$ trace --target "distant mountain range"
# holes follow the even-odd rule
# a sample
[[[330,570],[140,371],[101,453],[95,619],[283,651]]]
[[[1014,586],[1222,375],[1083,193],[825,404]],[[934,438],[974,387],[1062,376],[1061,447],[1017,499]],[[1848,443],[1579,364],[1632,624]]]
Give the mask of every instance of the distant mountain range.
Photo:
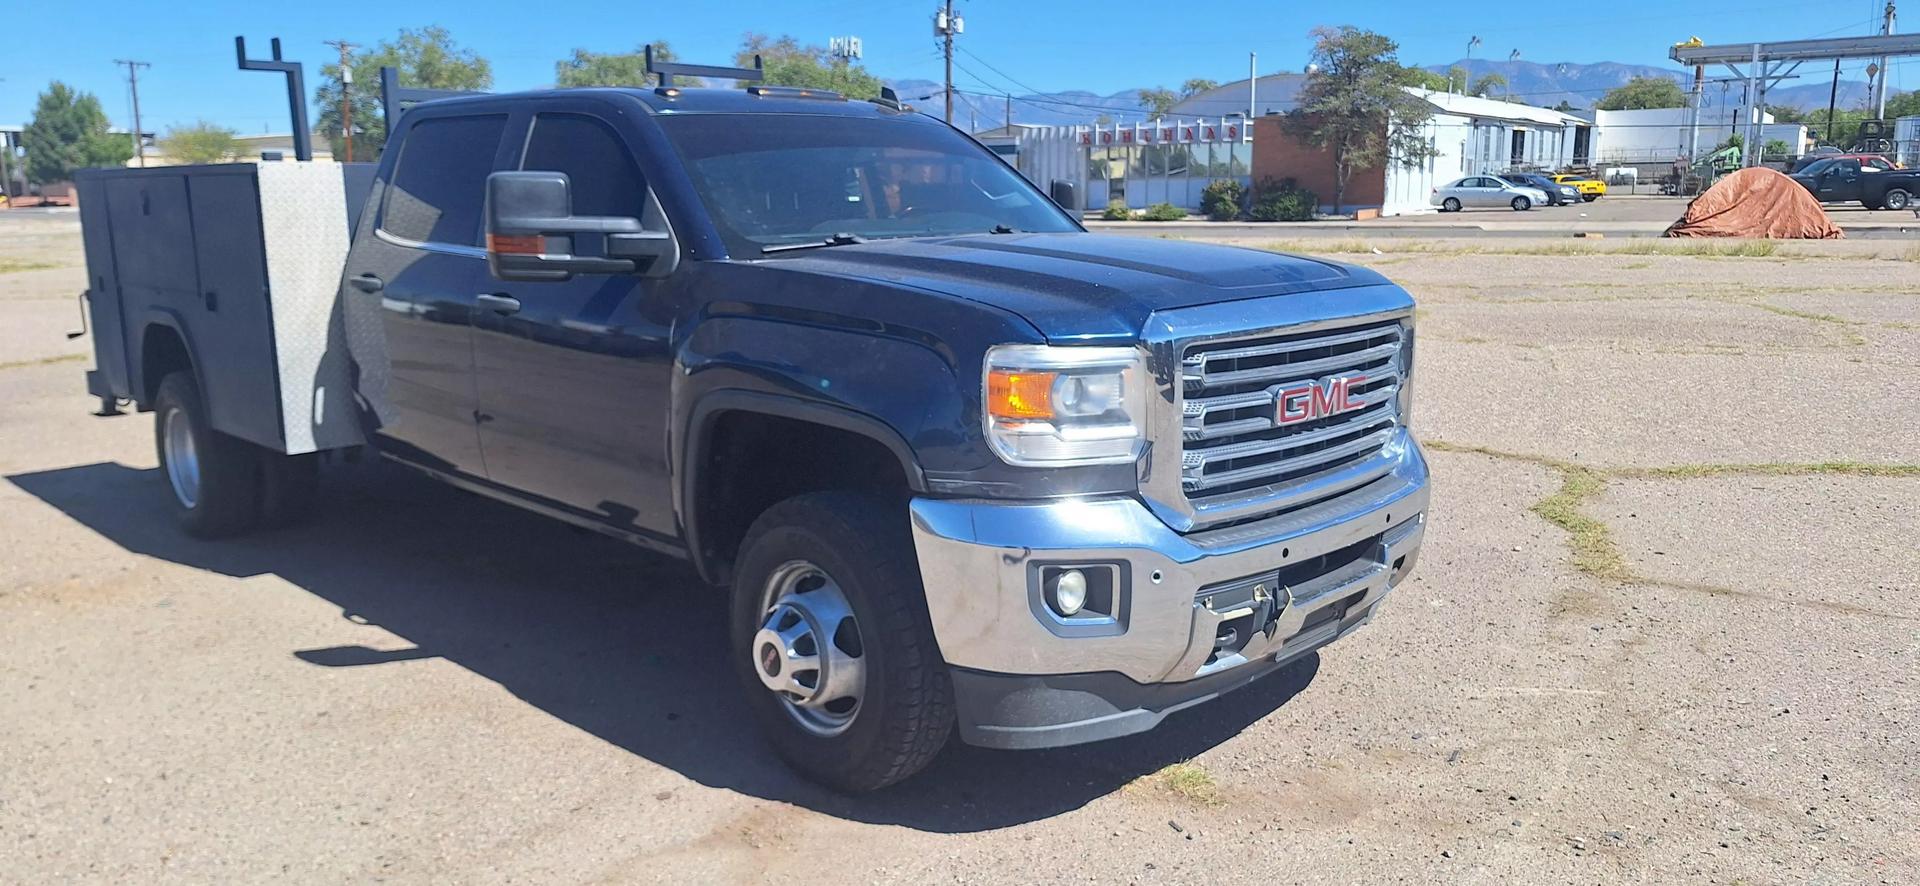
[[[1473,78],[1496,72],[1507,78],[1508,86],[1493,96],[1511,95],[1528,104],[1552,108],[1563,101],[1573,108],[1588,109],[1608,91],[1638,76],[1668,77],[1687,88],[1692,73],[1658,66],[1605,62],[1585,64],[1463,59],[1456,62],[1424,66],[1442,74],[1455,65],[1465,68]],[[1021,123],[1048,125],[1084,124],[1105,115],[1115,120],[1134,120],[1145,115],[1145,107],[1138,99],[1139,87],[1104,95],[1083,90],[1014,95],[1012,103],[1013,119]],[[1801,78],[1767,92],[1768,105],[1813,110],[1826,108],[1831,84],[1815,66],[1805,66]],[[955,124],[982,130],[997,128],[1005,124],[1007,103],[1003,97],[976,95],[972,90],[955,95]],[[940,83],[921,79],[887,80],[906,101],[938,114],[942,101]],[[1708,84],[1704,89],[1703,113],[1709,116],[1719,110],[1741,104],[1744,84]],[[1868,84],[1855,80],[1840,80],[1837,106],[1858,108],[1867,100]],[[1724,72],[1709,72],[1710,77],[1724,76]]]
[[[1458,64],[1476,78],[1489,73],[1499,73],[1509,81],[1505,90],[1495,91],[1494,96],[1509,94],[1528,104],[1552,108],[1563,101],[1573,108],[1590,108],[1609,90],[1624,84],[1634,77],[1667,77],[1687,89],[1691,84],[1691,72],[1655,66],[1605,62],[1588,64],[1464,59],[1452,63],[1424,66],[1429,70],[1441,73]],[[1801,78],[1767,91],[1767,105],[1792,107],[1804,110],[1824,109],[1828,104],[1831,70],[1823,75],[1816,64],[1801,67]],[[1709,82],[1703,89],[1703,110],[1741,105],[1744,83],[1719,84]],[[1840,108],[1860,107],[1867,99],[1868,83],[1842,79],[1839,84],[1837,103]],[[1708,71],[1709,78],[1728,76],[1725,71]]]

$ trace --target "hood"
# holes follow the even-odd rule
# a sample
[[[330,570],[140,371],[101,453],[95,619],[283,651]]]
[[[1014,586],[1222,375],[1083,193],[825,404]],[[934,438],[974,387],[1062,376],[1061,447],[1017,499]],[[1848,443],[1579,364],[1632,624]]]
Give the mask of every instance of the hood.
[[[764,265],[786,270],[854,278],[929,290],[1006,309],[1026,319],[1048,338],[1137,337],[1151,312],[1218,302],[1385,283],[1385,277],[1367,269],[1297,256],[1249,249],[1136,236],[1056,233],[965,236],[887,240],[807,251],[764,261]]]

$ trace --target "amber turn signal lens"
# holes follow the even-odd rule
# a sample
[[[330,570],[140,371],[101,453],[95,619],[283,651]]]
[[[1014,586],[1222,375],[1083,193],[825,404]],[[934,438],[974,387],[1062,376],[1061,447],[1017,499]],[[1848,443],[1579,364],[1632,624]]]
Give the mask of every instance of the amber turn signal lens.
[[[544,238],[539,235],[498,235],[489,233],[486,238],[488,251],[496,253],[538,255],[544,251]]]
[[[990,415],[996,418],[1027,420],[1032,419],[1051,419],[1054,415],[1051,393],[1058,374],[1051,372],[1035,372],[995,370],[990,373],[987,386],[988,400],[987,408]]]

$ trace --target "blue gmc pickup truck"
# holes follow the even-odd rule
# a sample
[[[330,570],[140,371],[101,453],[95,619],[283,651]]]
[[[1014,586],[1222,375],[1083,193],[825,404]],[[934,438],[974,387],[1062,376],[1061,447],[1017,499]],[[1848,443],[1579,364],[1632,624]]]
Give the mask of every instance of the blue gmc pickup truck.
[[[1125,736],[1278,669],[1365,624],[1416,563],[1428,504],[1428,470],[1409,430],[1415,323],[1410,295],[1372,271],[1305,258],[1170,240],[1096,235],[968,135],[897,103],[754,85],[745,89],[604,88],[458,97],[421,103],[399,116],[378,166],[283,162],[102,172],[81,180],[97,363],[87,381],[108,412],[125,400],[156,414],[156,447],[187,532],[218,537],[298,518],[325,452],[372,451],[457,486],[688,560],[731,599],[731,658],[772,749],[808,776],[843,791],[870,791],[913,775],[951,738],[998,748],[1040,748]]]

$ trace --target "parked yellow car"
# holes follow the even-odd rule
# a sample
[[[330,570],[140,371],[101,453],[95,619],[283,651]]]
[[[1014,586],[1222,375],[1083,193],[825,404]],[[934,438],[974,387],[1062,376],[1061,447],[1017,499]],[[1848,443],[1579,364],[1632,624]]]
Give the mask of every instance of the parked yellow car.
[[[1591,202],[1606,194],[1607,187],[1604,181],[1568,174],[1552,175],[1553,182],[1573,185],[1580,192],[1583,202]]]

